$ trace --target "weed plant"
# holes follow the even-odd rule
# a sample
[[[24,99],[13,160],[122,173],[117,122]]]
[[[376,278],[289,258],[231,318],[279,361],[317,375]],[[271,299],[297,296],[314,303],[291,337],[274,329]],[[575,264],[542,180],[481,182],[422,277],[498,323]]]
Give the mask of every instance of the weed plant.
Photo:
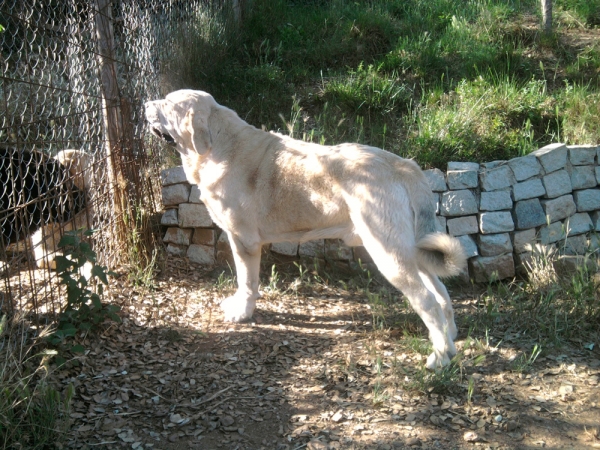
[[[74,391],[71,385],[62,393],[48,383],[49,362],[55,352],[47,350],[39,351],[40,343],[48,334],[48,330],[43,330],[35,339],[31,340],[27,321],[22,317],[13,317],[9,322],[4,315],[0,320],[0,448],[5,449],[25,448],[34,450],[38,449],[61,448],[69,425],[69,410]]]
[[[311,2],[309,8],[302,2],[279,0],[255,0],[239,25],[226,10],[215,10],[199,5],[189,26],[179,28],[165,75],[168,89],[184,87],[203,89],[213,94],[219,102],[235,110],[252,125],[293,133],[298,138],[328,144],[355,141],[385,148],[400,155],[414,158],[424,166],[444,167],[449,160],[489,161],[520,156],[551,142],[561,141],[571,144],[598,143],[600,130],[600,48],[594,39],[577,41],[577,34],[595,33],[600,21],[600,0],[556,0],[554,35],[542,37],[538,0],[478,0],[460,3],[447,0],[392,0]]]
[[[518,364],[533,363],[541,351],[549,347],[559,347],[569,342],[577,342],[584,346],[586,342],[596,342],[600,325],[600,299],[596,274],[597,264],[597,256],[593,255],[582,256],[576,268],[570,271],[562,270],[560,274],[556,269],[558,253],[539,246],[534,249],[531,260],[527,268],[528,275],[526,281],[517,281],[490,286],[486,294],[481,296],[479,314],[462,317],[462,321],[468,324],[473,332],[478,333],[492,329],[499,329],[510,335],[519,336],[523,342],[528,341],[535,343],[530,355],[524,355]]]

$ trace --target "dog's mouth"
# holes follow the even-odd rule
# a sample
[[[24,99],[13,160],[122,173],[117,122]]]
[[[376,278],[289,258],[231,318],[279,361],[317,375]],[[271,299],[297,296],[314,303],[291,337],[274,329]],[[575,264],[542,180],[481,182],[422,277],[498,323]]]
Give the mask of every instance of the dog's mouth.
[[[177,145],[174,139],[170,134],[162,132],[162,131],[154,127],[151,128],[152,133],[161,138],[169,144],[169,145],[173,146]]]

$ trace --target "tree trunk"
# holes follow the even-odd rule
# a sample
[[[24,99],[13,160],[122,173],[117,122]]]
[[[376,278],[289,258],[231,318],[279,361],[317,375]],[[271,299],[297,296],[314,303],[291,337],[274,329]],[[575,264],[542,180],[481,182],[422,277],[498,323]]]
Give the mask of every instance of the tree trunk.
[[[552,34],[552,0],[541,0],[542,6],[543,30],[545,34]]]

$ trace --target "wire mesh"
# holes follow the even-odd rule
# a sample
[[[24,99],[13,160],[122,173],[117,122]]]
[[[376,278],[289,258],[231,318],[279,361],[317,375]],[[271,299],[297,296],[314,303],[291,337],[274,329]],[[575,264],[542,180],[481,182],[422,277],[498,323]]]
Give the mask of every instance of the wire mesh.
[[[127,263],[132,249],[143,254],[156,245],[148,219],[160,209],[157,172],[161,165],[159,144],[145,133],[143,101],[160,97],[161,72],[167,63],[169,49],[185,30],[194,26],[194,17],[208,8],[223,7],[219,2],[142,0],[0,0],[0,145],[2,189],[0,252],[1,266],[0,306],[4,312],[27,309],[36,315],[56,313],[60,308],[56,276],[52,270],[52,258],[59,238],[65,230],[82,227],[96,229],[93,245],[101,263],[112,267]]]

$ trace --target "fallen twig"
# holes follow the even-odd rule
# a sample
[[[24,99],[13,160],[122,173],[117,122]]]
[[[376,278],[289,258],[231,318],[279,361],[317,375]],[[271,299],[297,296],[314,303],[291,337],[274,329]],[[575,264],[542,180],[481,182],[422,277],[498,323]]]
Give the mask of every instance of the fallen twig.
[[[234,386],[230,386],[228,387],[223,389],[217,392],[208,398],[198,403],[187,405],[185,406],[187,407],[196,408],[203,404],[213,400],[215,398],[221,394],[232,388]]]

